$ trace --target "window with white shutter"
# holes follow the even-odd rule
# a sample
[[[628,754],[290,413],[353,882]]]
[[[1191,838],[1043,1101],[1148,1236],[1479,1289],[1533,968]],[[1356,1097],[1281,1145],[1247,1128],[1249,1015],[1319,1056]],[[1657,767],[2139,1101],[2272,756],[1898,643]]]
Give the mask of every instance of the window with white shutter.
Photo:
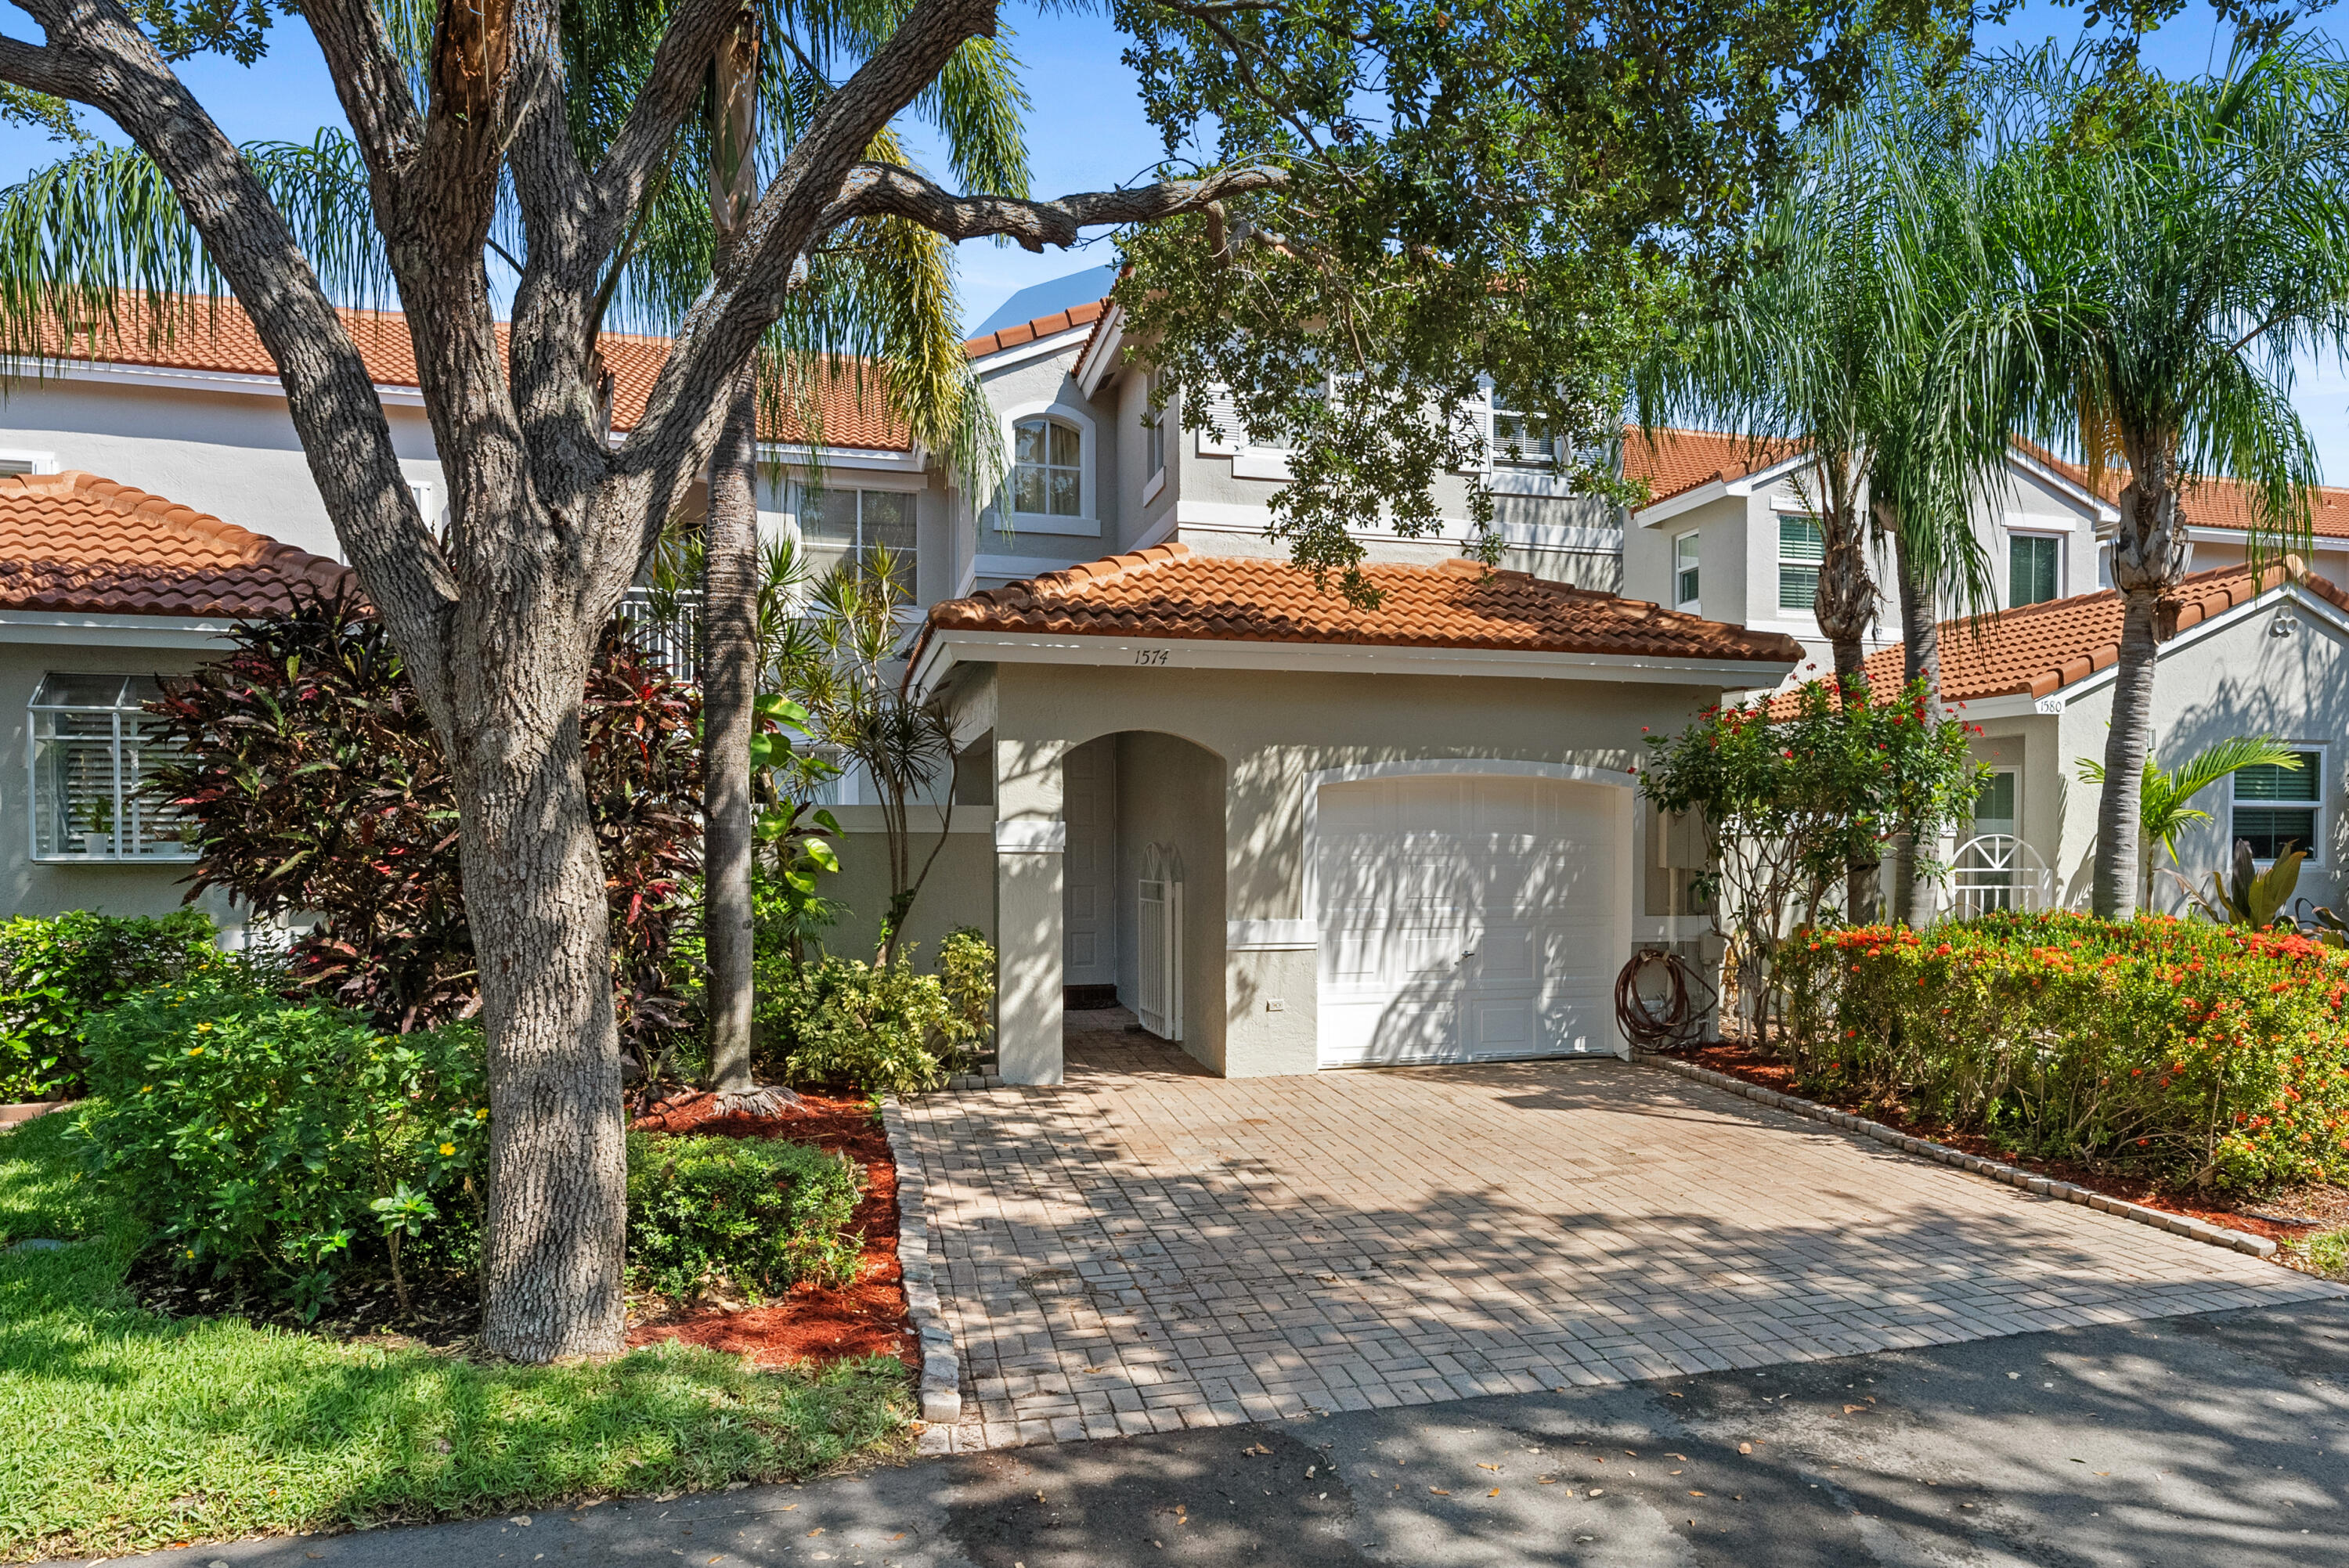
[[[181,814],[152,797],[149,788],[154,770],[171,755],[159,739],[162,723],[144,707],[160,695],[160,683],[150,676],[50,674],[44,677],[30,704],[33,855],[42,861],[191,861],[196,857]]]

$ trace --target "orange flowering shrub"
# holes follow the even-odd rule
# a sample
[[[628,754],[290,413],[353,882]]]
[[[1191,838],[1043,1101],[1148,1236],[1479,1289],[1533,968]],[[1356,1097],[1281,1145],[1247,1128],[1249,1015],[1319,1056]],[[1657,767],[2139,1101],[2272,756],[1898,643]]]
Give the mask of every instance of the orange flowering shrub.
[[[1921,932],[1894,925],[1805,929],[1780,951],[1778,978],[1788,990],[1786,1051],[1805,1078],[1893,1099],[2023,1152],[2130,1165],[2201,1183],[2237,1186],[2349,1173],[2349,954],[2289,932],[2219,926],[2155,916],[2112,923],[2082,913],[1997,914]]]

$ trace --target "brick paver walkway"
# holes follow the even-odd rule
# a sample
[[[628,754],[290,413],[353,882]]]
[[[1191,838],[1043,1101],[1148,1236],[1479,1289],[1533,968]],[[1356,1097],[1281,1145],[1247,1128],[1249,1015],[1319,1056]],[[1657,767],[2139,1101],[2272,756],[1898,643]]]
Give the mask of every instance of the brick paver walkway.
[[[2339,1294],[2338,1287],[2250,1258],[1897,1154],[1870,1141],[1638,1066],[1596,1061],[1350,1072],[1231,1081],[1206,1076],[1171,1047],[1098,1032],[1072,1041],[1066,1085],[922,1097],[906,1112],[927,1181],[940,1292],[964,1359],[965,1421],[925,1443],[963,1449],[1257,1419],[1713,1370]]]

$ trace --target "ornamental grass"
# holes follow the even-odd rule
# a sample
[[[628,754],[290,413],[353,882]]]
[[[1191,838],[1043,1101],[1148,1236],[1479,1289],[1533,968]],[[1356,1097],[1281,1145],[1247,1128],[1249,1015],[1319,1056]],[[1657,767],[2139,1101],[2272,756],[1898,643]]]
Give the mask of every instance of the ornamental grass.
[[[2349,1171],[2349,953],[2286,931],[2219,926],[2157,915],[2117,923],[2071,913],[1994,914],[1923,931],[1887,924],[1802,930],[1780,953],[1775,978],[1787,997],[1780,1047],[1803,1081],[1983,1135],[2010,1151],[2140,1171],[2172,1182],[2233,1188],[2336,1179]]]

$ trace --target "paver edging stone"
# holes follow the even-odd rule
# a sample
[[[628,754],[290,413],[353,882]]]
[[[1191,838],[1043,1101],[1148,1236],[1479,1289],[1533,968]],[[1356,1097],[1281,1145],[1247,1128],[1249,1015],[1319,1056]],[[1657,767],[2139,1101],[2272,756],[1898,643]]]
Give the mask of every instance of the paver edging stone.
[[[899,1222],[898,1255],[909,1316],[920,1342],[922,1360],[919,1386],[920,1417],[927,1424],[952,1426],[962,1415],[959,1357],[942,1310],[929,1253],[925,1180],[896,1096],[885,1096],[881,1106],[884,1127],[895,1167]]]
[[[1635,1060],[1744,1098],[1852,1130],[1902,1151],[1971,1171],[2031,1192],[2099,1210],[2149,1227],[2261,1258],[2271,1258],[2279,1249],[2275,1241],[2110,1197],[2093,1190],[1908,1135],[1872,1120],[1746,1082],[1734,1077],[1666,1055],[1639,1054]]]

